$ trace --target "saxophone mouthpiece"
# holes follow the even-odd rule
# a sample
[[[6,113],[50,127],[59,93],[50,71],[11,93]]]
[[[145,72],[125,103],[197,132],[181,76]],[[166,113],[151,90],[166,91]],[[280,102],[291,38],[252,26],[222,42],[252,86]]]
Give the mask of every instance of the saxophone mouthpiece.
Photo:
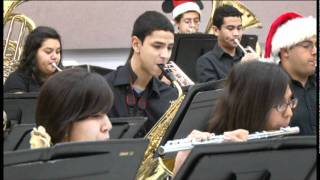
[[[176,77],[174,75],[170,70],[171,69],[166,69],[165,66],[165,64],[158,64],[158,65],[162,72],[164,76],[170,80],[171,82],[176,81]]]

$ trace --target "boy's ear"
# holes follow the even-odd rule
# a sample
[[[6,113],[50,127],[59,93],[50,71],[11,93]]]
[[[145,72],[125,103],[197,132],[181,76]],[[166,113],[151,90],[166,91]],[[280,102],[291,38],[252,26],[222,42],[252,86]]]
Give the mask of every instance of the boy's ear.
[[[289,53],[289,52],[288,48],[281,48],[280,50],[280,54],[279,55],[281,60],[283,60],[288,59]]]
[[[141,44],[142,44],[140,40],[137,36],[132,36],[131,40],[131,44],[134,51],[134,52],[139,53],[140,51]]]
[[[220,29],[219,31],[218,27],[214,26],[212,26],[213,34],[216,36],[218,36]]]

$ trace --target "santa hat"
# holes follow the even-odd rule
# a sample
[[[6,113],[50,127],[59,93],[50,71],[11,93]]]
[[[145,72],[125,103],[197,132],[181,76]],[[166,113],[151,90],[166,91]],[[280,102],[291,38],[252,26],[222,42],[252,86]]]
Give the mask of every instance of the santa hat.
[[[264,57],[267,58],[273,57],[275,62],[279,62],[280,60],[278,56],[281,48],[289,47],[305,40],[315,35],[316,35],[316,19],[310,16],[308,17],[303,17],[296,13],[292,12],[288,12],[279,16],[272,24],[269,31],[266,41],[265,49],[265,53]]]
[[[203,5],[201,1],[202,0],[164,0],[164,1],[162,4],[162,10],[167,13],[173,12],[172,13],[173,19],[174,19],[180,15],[188,11],[195,11],[201,14],[201,9],[203,9]]]

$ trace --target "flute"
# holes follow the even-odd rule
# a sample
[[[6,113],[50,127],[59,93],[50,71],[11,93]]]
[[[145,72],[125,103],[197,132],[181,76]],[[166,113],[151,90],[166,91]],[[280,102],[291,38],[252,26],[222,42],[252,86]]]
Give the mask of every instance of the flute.
[[[161,156],[162,155],[183,150],[189,150],[193,148],[193,147],[197,145],[208,144],[216,144],[224,142],[224,135],[219,135],[215,136],[214,133],[209,139],[205,141],[201,141],[193,139],[191,140],[188,138],[180,139],[169,141],[163,146],[159,146],[158,152]],[[272,137],[295,134],[299,133],[300,131],[299,127],[286,127],[284,128],[280,128],[280,130],[272,131],[268,131],[256,132],[248,135],[248,140],[261,139]]]

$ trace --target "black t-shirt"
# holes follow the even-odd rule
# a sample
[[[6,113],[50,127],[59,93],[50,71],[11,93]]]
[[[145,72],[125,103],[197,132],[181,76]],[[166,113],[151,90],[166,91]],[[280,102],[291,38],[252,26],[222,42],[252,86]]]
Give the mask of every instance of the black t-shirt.
[[[137,78],[130,66],[128,62],[126,65],[118,67],[116,70],[104,76],[107,81],[111,87],[115,96],[113,106],[108,113],[108,117],[122,117],[139,116],[143,116],[148,117],[147,123],[145,125],[143,130],[139,133],[138,137],[143,137],[161,117],[166,111],[170,105],[170,101],[174,100],[178,97],[178,93],[176,89],[165,84],[158,79],[153,77],[149,83],[144,91],[137,93],[131,86],[132,82]]]
[[[227,53],[216,43],[213,49],[200,57],[197,60],[196,66],[196,70],[197,82],[206,82],[210,81],[215,80],[225,79],[228,74],[231,70],[234,64],[240,62],[244,54],[243,53],[238,47],[236,49],[235,56],[231,56]]]
[[[299,126],[300,130],[300,135],[316,135],[316,127],[317,105],[316,96],[317,98],[316,89],[316,80],[315,75],[311,76],[310,76],[304,88],[301,83],[299,81],[293,80],[292,81],[291,89],[292,89],[294,95],[298,100],[298,104],[296,108],[294,110],[293,116],[290,123],[290,126]]]
[[[4,87],[4,93],[25,92],[39,92],[42,84],[43,83],[39,81],[30,74],[26,72],[19,69],[10,74],[5,82]]]

